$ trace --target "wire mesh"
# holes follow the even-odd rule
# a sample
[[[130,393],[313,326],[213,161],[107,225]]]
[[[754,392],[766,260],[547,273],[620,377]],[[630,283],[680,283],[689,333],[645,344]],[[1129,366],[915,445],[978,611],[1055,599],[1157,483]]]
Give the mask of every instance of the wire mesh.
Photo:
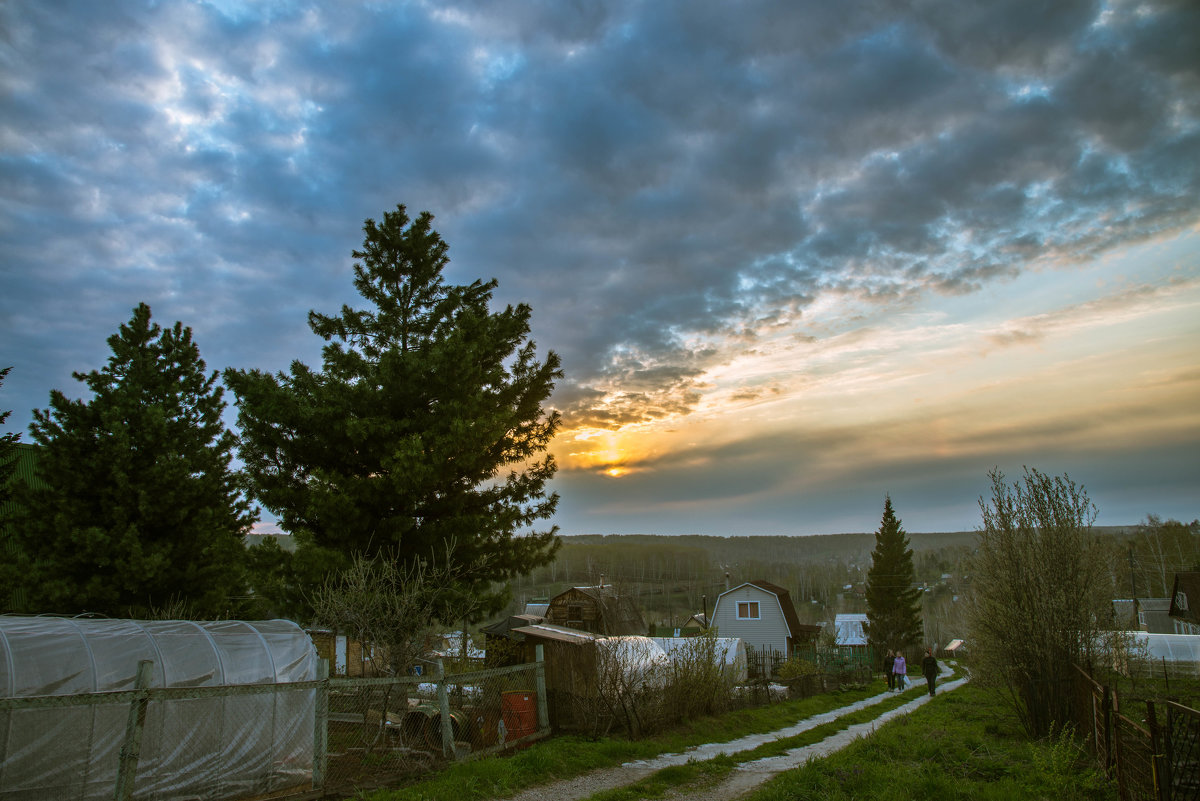
[[[1123,801],[1158,801],[1155,782],[1154,748],[1150,732],[1134,721],[1122,714],[1114,714],[1112,718],[1113,728],[1112,738],[1116,755],[1114,766],[1120,794]]]
[[[1170,801],[1194,801],[1200,798],[1200,712],[1168,701],[1167,705],[1167,725],[1169,733],[1170,752],[1168,756],[1170,763]]]
[[[324,787],[327,791],[362,789],[383,785],[427,770],[447,760],[520,746],[522,739],[543,733],[539,726],[535,664],[447,676],[439,682],[417,677],[330,680],[328,700],[328,754],[325,766]]]

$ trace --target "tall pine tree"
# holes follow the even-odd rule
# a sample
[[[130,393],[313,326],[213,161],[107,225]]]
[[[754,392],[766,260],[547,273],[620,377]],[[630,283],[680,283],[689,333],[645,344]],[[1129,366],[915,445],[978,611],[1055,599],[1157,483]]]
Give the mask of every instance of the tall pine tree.
[[[364,310],[343,306],[339,315],[309,314],[310,329],[327,342],[320,372],[294,361],[287,375],[227,370],[226,381],[238,397],[243,459],[262,503],[279,517],[281,527],[298,537],[296,582],[315,582],[313,565],[321,564],[326,574],[347,567],[354,556],[391,559],[406,565],[417,559],[444,559],[450,545],[456,580],[483,594],[489,585],[548,563],[557,547],[556,526],[536,532],[532,526],[553,514],[558,497],[545,489],[556,465],[545,449],[559,426],[559,414],[542,410],[561,371],[556,353],[539,362],[529,335],[530,308],[524,304],[494,312],[488,309],[496,281],[451,286],[443,282],[448,246],[434,229],[428,211],[411,221],[403,205],[384,215],[382,223],[366,220],[363,250],[354,251],[354,286],[368,305]]]
[[[876,533],[876,541],[866,587],[868,642],[879,651],[904,649],[919,643],[923,632],[920,608],[921,592],[915,585],[915,573],[911,550],[907,536],[894,512],[890,496],[885,496],[885,505],[880,527]]]
[[[172,606],[202,618],[234,613],[231,597],[243,593],[244,537],[254,518],[230,468],[235,439],[220,420],[225,405],[215,371],[209,375],[190,331],[179,322],[166,331],[151,322],[151,308],[140,303],[128,324],[107,340],[113,352],[103,370],[74,374],[93,394],[89,400],[70,400],[59,390],[51,391],[49,410],[35,410],[31,431],[39,447],[35,483],[17,488],[17,539],[30,564],[23,575],[30,611],[62,613],[94,612],[115,616],[142,616]]]

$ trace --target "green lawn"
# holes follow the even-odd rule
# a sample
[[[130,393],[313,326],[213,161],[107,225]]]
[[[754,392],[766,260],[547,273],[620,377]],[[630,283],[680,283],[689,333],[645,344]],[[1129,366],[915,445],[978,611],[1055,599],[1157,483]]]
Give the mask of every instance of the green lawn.
[[[1118,798],[1116,785],[1106,780],[1075,742],[1066,737],[1030,743],[1010,711],[985,692],[969,684],[881,727],[876,733],[827,758],[780,775],[748,797],[753,801],[781,801],[785,799],[820,799],[824,801],[931,801],[956,800],[1003,801],[1019,799],[1058,801],[1114,801]]]

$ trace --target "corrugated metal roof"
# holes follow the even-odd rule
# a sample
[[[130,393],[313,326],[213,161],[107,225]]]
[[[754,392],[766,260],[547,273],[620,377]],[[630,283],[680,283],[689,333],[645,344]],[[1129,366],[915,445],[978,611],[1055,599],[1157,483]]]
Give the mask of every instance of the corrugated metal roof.
[[[584,631],[548,624],[535,624],[512,629],[512,631],[526,636],[569,643],[580,644],[602,640],[603,636]]]

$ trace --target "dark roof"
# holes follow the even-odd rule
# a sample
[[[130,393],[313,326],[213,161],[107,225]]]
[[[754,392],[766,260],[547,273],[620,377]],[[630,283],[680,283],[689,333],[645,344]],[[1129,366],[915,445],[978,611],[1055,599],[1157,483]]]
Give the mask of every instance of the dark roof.
[[[534,624],[541,623],[543,619],[541,616],[528,614],[520,614],[510,616],[497,622],[480,628],[484,633],[496,636],[508,636],[517,628]]]
[[[1174,585],[1171,598],[1170,613],[1171,617],[1194,623],[1200,623],[1200,572],[1180,572],[1175,574]]]

